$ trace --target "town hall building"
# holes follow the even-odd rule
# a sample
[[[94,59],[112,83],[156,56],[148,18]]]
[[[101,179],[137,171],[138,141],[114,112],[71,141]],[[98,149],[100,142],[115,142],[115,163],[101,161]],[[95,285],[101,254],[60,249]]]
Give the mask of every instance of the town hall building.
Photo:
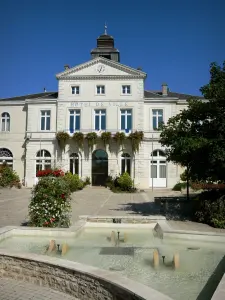
[[[125,172],[130,174],[137,188],[171,188],[179,179],[181,170],[179,166],[166,161],[165,153],[159,141],[160,133],[157,129],[161,122],[166,123],[170,117],[174,116],[187,106],[186,100],[191,96],[170,91],[164,82],[160,91],[145,90],[144,85],[147,74],[140,69],[134,69],[121,63],[119,50],[115,48],[114,38],[106,33],[97,38],[97,47],[91,50],[91,60],[74,67],[65,66],[64,71],[56,75],[58,82],[58,92],[52,92],[44,91],[43,93],[0,99],[0,163],[7,162],[19,175],[25,186],[32,187],[37,181],[36,175],[38,170],[42,170],[50,168],[58,168],[78,174],[83,179],[89,176],[93,185],[104,185],[108,175],[114,177]],[[103,141],[99,138],[91,149],[86,142],[81,148],[73,138],[75,132],[81,132],[85,136],[89,133],[94,132],[100,137],[102,132],[110,132],[112,136],[110,144],[105,145]],[[118,132],[124,132],[126,136],[135,131],[143,132],[144,136],[138,151],[133,151],[131,144],[127,141],[119,145],[112,137]],[[71,137],[62,148],[56,137],[58,132],[66,132]]]

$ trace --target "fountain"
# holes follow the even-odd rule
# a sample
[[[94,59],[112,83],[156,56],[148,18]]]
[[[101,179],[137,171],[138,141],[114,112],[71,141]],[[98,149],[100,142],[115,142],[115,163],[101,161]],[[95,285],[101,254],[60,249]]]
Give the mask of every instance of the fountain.
[[[121,219],[115,219],[113,224],[109,222],[88,224],[78,230],[76,229],[55,230],[51,229],[47,230],[37,229],[14,229],[13,233],[8,233],[9,229],[5,230],[5,236],[0,234],[0,249],[12,250],[16,249],[22,253],[27,253],[44,254],[55,258],[59,258],[77,262],[106,270],[116,271],[121,273],[124,276],[140,282],[157,290],[158,289],[175,300],[184,299],[182,300],[196,299],[224,256],[224,248],[223,243],[212,243],[195,239],[180,240],[175,237],[170,239],[159,238],[154,235],[153,228],[148,225],[128,223],[126,222],[120,223]],[[132,216],[129,220],[133,220]]]

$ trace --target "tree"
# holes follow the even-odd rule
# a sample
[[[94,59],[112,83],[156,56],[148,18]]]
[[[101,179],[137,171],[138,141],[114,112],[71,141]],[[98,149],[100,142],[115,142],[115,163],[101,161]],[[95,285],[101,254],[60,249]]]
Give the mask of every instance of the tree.
[[[169,119],[168,123],[161,126],[160,142],[166,149],[167,160],[180,165],[186,167],[187,179],[187,197],[189,197],[189,180],[210,181],[225,181],[225,61],[222,68],[215,63],[211,63],[210,70],[211,79],[209,83],[200,89],[205,99],[188,99],[188,108],[177,115]]]

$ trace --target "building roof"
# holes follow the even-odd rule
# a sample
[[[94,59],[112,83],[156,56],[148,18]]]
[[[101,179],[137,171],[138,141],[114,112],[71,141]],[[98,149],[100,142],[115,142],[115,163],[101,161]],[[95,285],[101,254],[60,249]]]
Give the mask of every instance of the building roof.
[[[1,98],[0,101],[12,101],[17,100],[34,99],[42,98],[45,99],[57,99],[58,97],[58,92],[44,92],[42,93],[30,94],[26,95],[13,97],[9,98]]]
[[[180,93],[168,91],[168,96],[164,96],[162,95],[162,91],[151,91],[147,90],[149,91],[144,91],[144,97],[147,98],[161,98],[165,99],[170,97],[175,98],[177,98],[181,100],[185,100],[191,97],[193,97],[199,99],[204,99],[204,97],[200,96],[198,96],[187,94]]]
[[[174,92],[168,92],[168,96],[162,96],[162,92],[160,91],[153,91],[147,90],[145,91],[144,92],[144,97],[153,99],[156,98],[160,98],[164,99],[172,97],[173,98],[177,98],[183,100],[185,100],[191,97],[193,97],[199,99],[204,99],[204,97],[191,95],[187,94],[178,93]],[[58,97],[58,92],[42,92],[44,93],[31,94],[20,96],[13,97],[9,98],[0,98],[0,101],[9,101],[31,99],[41,99],[39,98],[48,99],[57,99]]]

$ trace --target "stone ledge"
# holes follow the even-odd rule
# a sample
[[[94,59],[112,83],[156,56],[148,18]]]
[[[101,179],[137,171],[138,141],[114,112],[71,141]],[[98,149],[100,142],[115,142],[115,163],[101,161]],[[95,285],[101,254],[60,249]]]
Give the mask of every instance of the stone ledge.
[[[28,281],[43,286],[47,286],[62,292],[67,293],[82,300],[120,300],[124,299],[129,300],[172,300],[171,298],[151,288],[129,279],[121,276],[116,273],[96,268],[78,263],[51,257],[47,257],[40,255],[32,254],[28,253],[24,254],[8,251],[1,249],[0,252],[0,277],[9,277],[18,280]]]
[[[160,220],[166,220],[166,218],[165,217],[160,215],[144,216],[117,216],[119,217],[111,216],[96,216],[82,215],[84,216],[79,216],[79,217],[80,220],[84,220],[90,223],[104,223],[117,224],[121,224],[119,223],[113,223],[113,219],[117,219],[121,220],[121,223],[124,224],[145,224],[156,223]]]
[[[167,221],[163,221],[158,221],[155,227],[154,226],[154,230],[157,236],[163,239],[176,239],[195,240],[209,242],[225,243],[225,233],[211,232],[198,231],[180,230],[175,230],[171,227]]]

